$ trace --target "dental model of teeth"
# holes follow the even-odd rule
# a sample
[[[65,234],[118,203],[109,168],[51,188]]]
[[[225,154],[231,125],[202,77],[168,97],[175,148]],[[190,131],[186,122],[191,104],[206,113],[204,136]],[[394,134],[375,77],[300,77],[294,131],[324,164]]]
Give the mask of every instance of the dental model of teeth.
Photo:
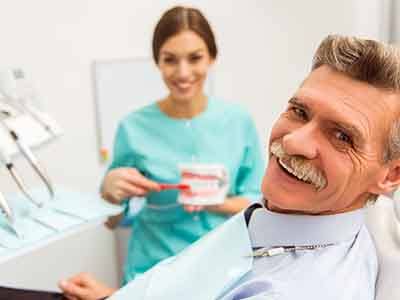
[[[223,165],[209,164],[185,164],[179,166],[181,173],[181,183],[190,186],[190,189],[184,190],[181,191],[178,199],[179,203],[197,205],[207,205],[220,204],[224,202],[228,189],[229,185],[227,173],[225,168]]]

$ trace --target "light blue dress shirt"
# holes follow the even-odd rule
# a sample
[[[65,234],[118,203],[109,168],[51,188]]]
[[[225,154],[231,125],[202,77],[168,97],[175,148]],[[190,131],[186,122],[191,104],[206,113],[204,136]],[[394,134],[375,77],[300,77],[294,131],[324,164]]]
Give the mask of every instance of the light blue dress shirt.
[[[161,262],[141,276],[131,282],[111,296],[110,300],[140,299],[145,300],[262,300],[292,300],[296,299],[307,300],[373,300],[375,295],[375,286],[377,275],[377,259],[374,245],[364,224],[363,210],[328,216],[308,216],[280,214],[271,212],[262,207],[254,210],[248,227],[246,221],[250,210],[235,216],[187,248],[175,257]],[[313,250],[307,250],[285,253],[273,257],[254,258],[250,255],[255,247],[298,246],[317,246],[330,245]]]
[[[115,141],[113,161],[109,169],[121,167],[135,167],[145,176],[157,182],[178,183],[180,180],[179,163],[217,163],[225,166],[229,174],[230,181],[229,196],[239,196],[255,201],[259,200],[261,180],[265,168],[257,132],[251,117],[241,106],[210,97],[206,110],[192,119],[175,119],[169,117],[161,111],[156,102],[130,114],[120,122]],[[218,214],[205,211],[197,213],[187,213],[177,201],[178,192],[174,190],[150,193],[147,197],[145,206],[133,220],[133,234],[130,239],[126,263],[124,267],[124,284],[133,279],[137,273],[143,273],[161,260],[175,255],[197,240],[205,234],[228,219],[228,215]]]
[[[254,258],[252,269],[219,300],[250,300],[267,299],[285,300],[302,299],[363,300],[374,299],[378,267],[376,253],[374,245],[364,223],[364,210],[359,210],[335,215],[321,216],[288,215],[271,212],[264,208],[259,208],[254,211],[250,220],[248,229],[252,247],[261,247],[319,245],[334,244],[320,249],[300,251],[269,257]]]

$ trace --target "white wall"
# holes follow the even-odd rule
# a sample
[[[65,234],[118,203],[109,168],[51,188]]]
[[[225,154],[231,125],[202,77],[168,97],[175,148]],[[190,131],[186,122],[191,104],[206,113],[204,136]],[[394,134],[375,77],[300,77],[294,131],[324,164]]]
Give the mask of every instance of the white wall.
[[[150,44],[153,27],[162,12],[177,1],[89,0],[35,0],[0,0],[0,66],[22,66],[34,80],[34,84],[42,97],[42,104],[59,122],[65,131],[65,136],[55,143],[41,150],[39,155],[45,162],[54,181],[84,191],[96,191],[103,172],[97,156],[93,94],[90,68],[93,60],[142,56],[150,56]],[[379,0],[338,0],[332,1],[254,0],[240,1],[220,0],[185,1],[202,9],[214,27],[219,45],[220,55],[216,68],[216,93],[222,97],[246,104],[256,120],[257,126],[264,142],[273,121],[297,86],[307,73],[313,52],[320,40],[329,33],[359,34],[375,37],[381,36]],[[2,190],[11,191],[15,189],[5,170],[0,170],[0,186]],[[102,251],[112,251],[102,244]],[[26,165],[22,161],[18,164],[25,169]],[[100,261],[97,272],[102,272]],[[26,171],[26,176],[31,177],[30,172]]]
[[[42,150],[40,155],[46,161],[53,180],[94,192],[103,173],[97,156],[92,84],[90,66],[93,59],[118,58],[150,55],[151,31],[162,11],[176,3],[176,1],[143,1],[119,0],[115,1],[81,0],[57,1],[49,0],[26,1],[22,0],[0,0],[0,66],[22,66],[33,79],[34,83],[42,97],[42,105],[61,123],[66,135],[56,143]],[[253,113],[260,131],[264,133],[270,127],[271,121],[281,109],[283,104],[307,72],[313,51],[322,37],[331,32],[377,34],[375,23],[368,4],[378,1],[362,1],[367,13],[357,0],[321,1],[317,0],[301,1],[281,0],[219,1],[206,0],[189,2],[202,9],[211,21],[217,35],[220,52],[216,73],[216,93],[228,99],[247,103],[249,110]],[[8,186],[12,186],[7,177],[2,175]]]
[[[400,42],[400,22],[399,18],[400,14],[400,1],[396,0],[393,0],[391,4],[391,18],[390,37],[390,41],[399,46]]]

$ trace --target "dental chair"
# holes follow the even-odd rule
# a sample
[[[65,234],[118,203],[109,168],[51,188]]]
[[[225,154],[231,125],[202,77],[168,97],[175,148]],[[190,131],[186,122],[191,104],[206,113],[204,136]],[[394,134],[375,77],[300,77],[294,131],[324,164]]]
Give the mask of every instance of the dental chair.
[[[377,250],[379,266],[379,270],[376,291],[376,300],[395,300],[400,299],[400,190],[393,194],[393,199],[385,196],[380,196],[374,205],[367,208],[367,225],[375,244]]]
[[[374,241],[378,256],[379,270],[376,289],[376,296],[375,300],[400,300],[400,189],[390,198],[386,196],[381,196],[377,199],[376,203],[367,208],[366,212],[367,226]],[[120,263],[122,266],[125,256],[126,258],[127,241],[130,235],[130,230],[126,227],[119,227],[117,233],[118,239],[120,246]]]

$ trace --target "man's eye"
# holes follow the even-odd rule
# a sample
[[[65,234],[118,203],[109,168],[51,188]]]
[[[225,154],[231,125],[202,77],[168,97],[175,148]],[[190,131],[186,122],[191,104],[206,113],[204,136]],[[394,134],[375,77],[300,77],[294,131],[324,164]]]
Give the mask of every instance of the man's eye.
[[[301,108],[297,107],[293,107],[292,110],[296,116],[304,120],[307,120],[307,114],[305,110]]]
[[[335,138],[341,142],[346,143],[350,145],[352,145],[352,140],[350,136],[344,132],[340,130],[337,130],[335,133]]]

